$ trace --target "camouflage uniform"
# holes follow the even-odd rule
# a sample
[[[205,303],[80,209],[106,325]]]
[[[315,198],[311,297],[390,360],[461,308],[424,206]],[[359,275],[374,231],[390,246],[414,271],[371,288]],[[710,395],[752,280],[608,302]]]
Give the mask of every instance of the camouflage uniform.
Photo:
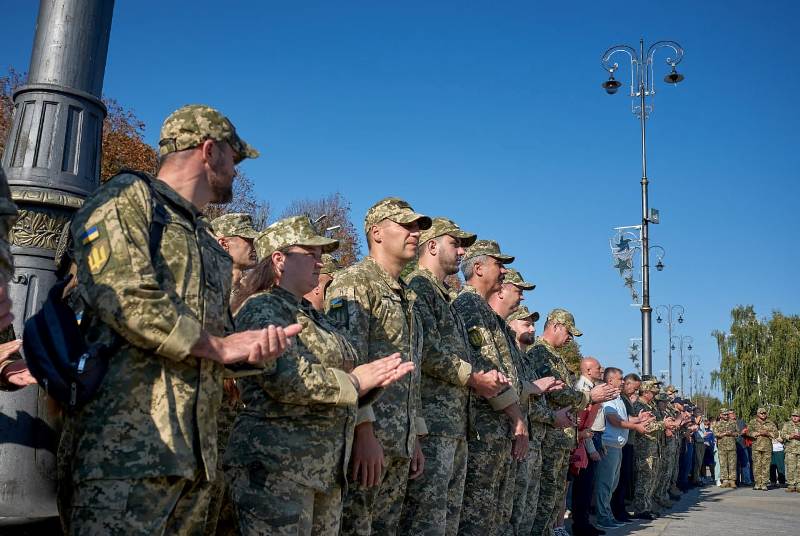
[[[784,445],[786,478],[787,490],[796,492],[800,492],[800,439],[794,439],[790,436],[800,435],[800,423],[796,424],[790,420],[784,424],[781,430],[780,437]],[[800,409],[794,409],[791,416],[800,416]]]
[[[413,309],[416,296],[403,282],[392,277],[370,256],[337,273],[326,295],[326,310],[356,350],[359,365],[400,351],[403,360],[415,362],[416,371],[385,389],[377,400],[360,410],[356,424],[372,421],[376,437],[382,446],[386,465],[379,485],[368,489],[354,482],[345,498],[342,525],[342,534],[392,534],[397,531],[402,511],[411,459],[415,451],[417,436],[426,434],[425,420],[417,413],[420,406],[420,363],[422,356],[422,326]],[[387,218],[401,224],[419,221],[422,229],[430,228],[430,219],[414,212],[408,204],[396,198],[388,198],[379,202],[369,210],[365,219],[366,230]]]
[[[666,492],[666,486],[668,483],[668,475],[671,475],[671,463],[670,454],[668,450],[668,438],[665,430],[657,433],[659,456],[656,461],[657,468],[656,473],[655,486],[653,492],[652,502],[657,506],[667,508],[671,507],[672,505]],[[665,418],[671,416],[666,407],[663,412],[659,407],[658,402],[669,401],[665,393],[661,392],[654,399],[654,407],[657,422],[663,423]]]
[[[0,286],[7,286],[13,277],[14,269],[13,257],[10,250],[9,235],[12,227],[16,220],[17,212],[16,205],[12,202],[10,190],[3,170],[0,166]],[[16,338],[13,327],[10,326],[0,333],[0,343],[10,342]],[[0,376],[5,368],[21,358],[17,355],[4,361],[0,361]],[[10,384],[6,384],[0,379],[0,390],[15,390],[19,388]]]
[[[73,454],[70,532],[77,534],[154,534],[178,532],[195,533],[202,531],[217,463],[216,419],[221,400],[223,366],[211,360],[195,358],[188,353],[204,333],[223,337],[232,327],[228,307],[231,273],[231,259],[219,246],[198,209],[161,180],[151,181],[168,216],[157,257],[150,258],[149,243],[154,204],[150,187],[139,177],[123,173],[105,183],[77,212],[71,228],[75,241],[74,256],[78,269],[78,292],[87,305],[84,322],[89,340],[109,341],[120,336],[122,344],[110,357],[108,371],[95,398],[71,417],[72,443],[64,450]],[[237,137],[229,121],[213,109],[196,106],[180,109],[166,120],[162,129],[161,154],[191,147],[208,138],[228,142],[237,153],[237,159],[258,154]]]
[[[720,479],[723,487],[735,487],[737,466],[736,449],[736,435],[737,430],[736,423],[728,420],[718,420],[712,428],[716,438],[720,469]],[[722,407],[721,414],[727,414],[728,410]],[[723,436],[727,433],[733,433],[733,436]]]
[[[452,291],[426,268],[418,268],[406,277],[409,288],[416,294],[415,311],[424,329],[421,386],[421,412],[428,429],[428,434],[422,444],[422,450],[425,457],[425,470],[421,476],[409,482],[404,504],[400,534],[453,535],[457,534],[467,467],[467,409],[471,392],[466,385],[472,372],[467,345],[466,330],[461,319],[451,308]],[[462,231],[451,221],[435,217],[431,228],[420,236],[420,245],[439,236],[448,235],[461,239],[461,246],[468,247],[475,239],[475,235]]]
[[[550,534],[566,495],[566,484],[570,453],[577,445],[577,428],[573,427],[565,430],[548,426],[542,441],[542,473],[538,505],[532,534]],[[543,339],[539,337],[529,352],[535,369],[543,376],[553,375],[557,379],[563,381],[565,385],[563,389],[546,395],[546,399],[550,408],[555,411],[568,406],[575,412],[582,410],[590,403],[590,393],[573,389],[575,380],[564,359],[553,346]],[[565,325],[575,337],[582,334],[575,326],[574,318],[570,313],[562,309],[554,309],[548,316],[548,321]]]
[[[752,464],[754,480],[754,489],[767,490],[767,486],[770,480],[770,467],[772,452],[772,440],[779,437],[777,426],[770,420],[762,420],[757,417],[748,422],[749,435],[753,436],[755,439],[752,445]],[[767,432],[769,436],[756,436],[761,432]],[[763,408],[758,408],[758,411],[767,411]]]
[[[640,396],[633,405],[633,414],[637,415],[642,411],[651,412],[658,419],[647,425],[645,434],[635,432],[635,461],[636,481],[633,508],[636,514],[653,512],[653,496],[659,474],[660,438],[663,434],[664,426],[663,417],[659,418],[659,413],[653,404],[646,403]],[[641,382],[640,392],[651,391],[658,391],[657,382],[650,380]]]

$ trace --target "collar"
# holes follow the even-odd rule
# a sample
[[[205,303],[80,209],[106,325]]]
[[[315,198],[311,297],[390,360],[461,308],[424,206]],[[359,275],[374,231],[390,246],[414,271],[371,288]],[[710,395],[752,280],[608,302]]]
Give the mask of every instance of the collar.
[[[438,279],[429,269],[419,266],[408,276],[408,280],[417,275],[424,277],[432,283],[440,292],[448,302],[451,301],[450,287],[449,287]]]
[[[404,284],[399,280],[392,277],[384,269],[375,259],[370,256],[366,256],[362,262],[363,266],[377,276],[390,288],[395,291],[402,292],[404,288]]]
[[[188,215],[190,219],[195,220],[202,217],[202,212],[186,199],[179,194],[170,186],[165,182],[159,179],[155,178],[152,181],[153,188],[161,195]]]

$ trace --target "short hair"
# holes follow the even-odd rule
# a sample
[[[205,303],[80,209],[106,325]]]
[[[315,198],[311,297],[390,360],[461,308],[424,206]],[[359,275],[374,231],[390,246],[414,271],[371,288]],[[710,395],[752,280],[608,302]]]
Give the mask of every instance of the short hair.
[[[432,241],[436,241],[437,243],[441,245],[442,241],[447,235],[441,235],[430,239],[424,242],[419,244],[417,250],[417,258],[421,257],[424,251],[427,251],[427,244]]]
[[[624,377],[624,381],[629,382],[629,381],[636,382],[640,382],[642,381],[640,377],[635,373],[629,373]]]
[[[603,378],[606,383],[607,383],[609,378],[611,374],[617,374],[622,375],[622,370],[618,368],[614,367],[607,367],[604,371]]]
[[[479,255],[472,257],[463,259],[461,263],[461,270],[464,277],[465,281],[469,281],[474,275],[474,265],[480,263],[485,262],[485,259],[489,256],[485,255]]]

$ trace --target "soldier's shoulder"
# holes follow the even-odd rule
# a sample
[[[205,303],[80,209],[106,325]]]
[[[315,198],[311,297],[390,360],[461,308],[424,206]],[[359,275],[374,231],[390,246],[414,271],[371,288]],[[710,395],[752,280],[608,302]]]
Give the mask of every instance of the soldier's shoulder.
[[[249,297],[238,310],[234,319],[237,331],[252,329],[259,329],[269,324],[282,325],[293,323],[297,311],[279,297],[268,291],[263,291]]]
[[[75,222],[88,217],[93,211],[111,201],[123,197],[133,201],[128,205],[132,208],[136,206],[143,209],[148,205],[151,194],[149,187],[145,181],[135,174],[129,173],[120,173],[107,181],[103,184],[87,198],[84,204],[77,212],[75,216]]]

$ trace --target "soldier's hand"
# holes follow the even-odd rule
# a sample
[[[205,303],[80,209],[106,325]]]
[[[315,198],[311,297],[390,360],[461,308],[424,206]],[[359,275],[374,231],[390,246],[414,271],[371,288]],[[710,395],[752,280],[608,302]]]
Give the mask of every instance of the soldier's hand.
[[[3,380],[8,384],[20,387],[37,384],[37,381],[31,374],[25,362],[21,359],[5,367],[2,371]]]
[[[388,356],[357,367],[352,370],[351,374],[356,380],[354,384],[358,390],[359,396],[362,396],[377,387],[385,387],[395,382],[414,370],[415,366],[413,362],[403,362],[400,353],[395,353]]]
[[[6,281],[2,278],[0,278],[0,330],[4,330],[13,323],[14,317],[11,312],[12,306],[12,302],[8,295],[8,286]]]
[[[529,444],[529,437],[527,424],[524,419],[516,419],[514,422],[514,437],[512,447],[512,458],[518,461],[524,459],[527,455]]]
[[[271,325],[259,330],[251,330],[232,334],[223,338],[209,336],[193,347],[191,353],[200,357],[206,357],[224,364],[232,364],[244,361],[252,365],[262,365],[267,361],[276,359],[283,353],[290,343],[290,339],[302,331],[302,326],[298,324],[292,324],[285,327],[278,327]]]
[[[532,394],[538,395],[563,389],[565,385],[562,381],[550,376],[535,380],[532,384],[535,388],[534,393]]]
[[[554,428],[563,429],[571,427],[575,425],[571,415],[569,407],[565,407],[555,412]]]
[[[408,479],[413,480],[421,476],[424,470],[425,461],[425,457],[422,452],[419,439],[417,439],[414,453],[411,460]]]
[[[609,384],[600,384],[591,389],[590,394],[592,402],[598,403],[612,400],[619,396],[620,391]]]
[[[467,382],[467,386],[471,388],[480,396],[487,399],[497,396],[509,383],[508,378],[504,375],[496,370],[486,371],[488,372],[481,371],[477,372],[473,372]]]
[[[365,422],[356,427],[352,458],[352,480],[358,482],[365,487],[371,487],[376,486],[380,483],[382,476],[382,471],[385,466],[385,463],[382,446],[375,436],[373,430],[372,422]]]

